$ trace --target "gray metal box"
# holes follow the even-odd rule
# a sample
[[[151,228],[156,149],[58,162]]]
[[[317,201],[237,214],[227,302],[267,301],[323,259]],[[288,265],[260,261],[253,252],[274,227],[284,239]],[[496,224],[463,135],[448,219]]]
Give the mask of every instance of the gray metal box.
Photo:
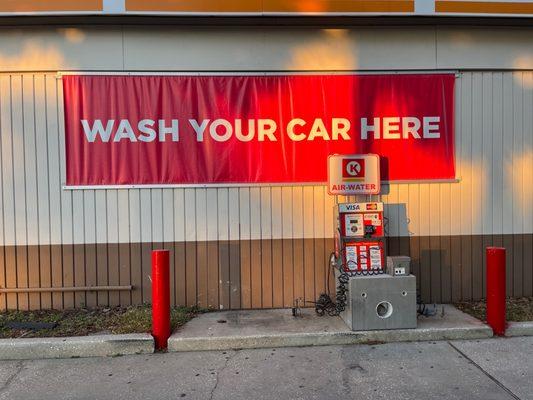
[[[411,259],[407,256],[388,256],[386,260],[386,271],[388,275],[395,276],[405,276],[410,275],[410,263]]]
[[[352,330],[356,331],[417,328],[416,295],[416,279],[414,275],[394,277],[383,273],[383,275],[354,277],[348,282],[347,306],[345,311],[341,313],[341,317]]]

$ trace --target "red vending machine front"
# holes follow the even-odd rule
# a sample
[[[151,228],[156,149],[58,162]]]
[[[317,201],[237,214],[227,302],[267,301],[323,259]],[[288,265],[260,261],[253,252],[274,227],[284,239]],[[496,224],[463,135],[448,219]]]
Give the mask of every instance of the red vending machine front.
[[[379,272],[383,271],[385,264],[383,211],[383,203],[379,202],[369,202],[367,203],[343,203],[338,205],[338,223],[339,229],[337,234],[336,249],[337,256],[343,257],[343,267],[345,272],[360,273],[374,271]],[[342,254],[338,254],[339,250]]]

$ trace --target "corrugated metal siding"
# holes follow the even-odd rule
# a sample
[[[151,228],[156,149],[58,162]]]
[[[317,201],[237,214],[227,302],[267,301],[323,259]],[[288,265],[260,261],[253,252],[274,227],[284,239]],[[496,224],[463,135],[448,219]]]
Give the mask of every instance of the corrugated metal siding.
[[[327,195],[323,186],[268,187],[203,189],[61,190],[64,167],[61,81],[52,73],[0,74],[0,163],[1,167],[0,226],[0,287],[31,287],[134,284],[138,289],[131,292],[14,294],[0,295],[0,308],[40,308],[128,304],[150,300],[150,250],[154,247],[170,247],[173,251],[173,301],[177,304],[199,304],[236,308],[289,306],[297,296],[311,301],[325,286],[327,257],[332,248],[334,199]],[[478,298],[483,295],[483,248],[488,244],[501,244],[509,248],[509,295],[532,295],[533,171],[533,71],[515,72],[464,72],[456,81],[456,160],[459,183],[392,184],[384,187],[390,253],[411,253],[425,300],[439,301]]]

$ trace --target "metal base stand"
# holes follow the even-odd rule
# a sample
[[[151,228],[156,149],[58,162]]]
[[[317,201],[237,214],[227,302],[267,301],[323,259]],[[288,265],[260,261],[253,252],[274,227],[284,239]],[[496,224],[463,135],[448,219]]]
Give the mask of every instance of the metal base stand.
[[[414,275],[402,276],[393,276],[386,274],[374,276],[359,276],[350,278],[348,285],[346,309],[339,314],[349,327],[355,331],[416,328],[417,324],[416,291],[416,279]],[[335,270],[337,280],[340,272]]]

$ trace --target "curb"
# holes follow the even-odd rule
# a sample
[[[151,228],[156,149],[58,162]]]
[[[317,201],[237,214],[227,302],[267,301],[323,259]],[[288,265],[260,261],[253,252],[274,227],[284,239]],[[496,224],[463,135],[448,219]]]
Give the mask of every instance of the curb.
[[[398,330],[354,332],[328,332],[306,333],[294,333],[263,335],[212,337],[170,337],[168,344],[168,351],[175,352],[247,349],[277,347],[293,347],[339,345],[403,342],[469,339],[485,339],[493,336],[491,328],[481,326],[476,328],[468,327],[408,329]]]
[[[525,322],[509,322],[504,336],[510,337],[525,336],[533,336],[533,321],[529,321]]]
[[[123,334],[121,335],[99,335],[74,337],[11,339],[0,339],[0,359],[5,360],[43,359],[48,358],[72,358],[116,356],[138,354],[146,354],[154,352],[154,342],[153,337],[149,334]]]

